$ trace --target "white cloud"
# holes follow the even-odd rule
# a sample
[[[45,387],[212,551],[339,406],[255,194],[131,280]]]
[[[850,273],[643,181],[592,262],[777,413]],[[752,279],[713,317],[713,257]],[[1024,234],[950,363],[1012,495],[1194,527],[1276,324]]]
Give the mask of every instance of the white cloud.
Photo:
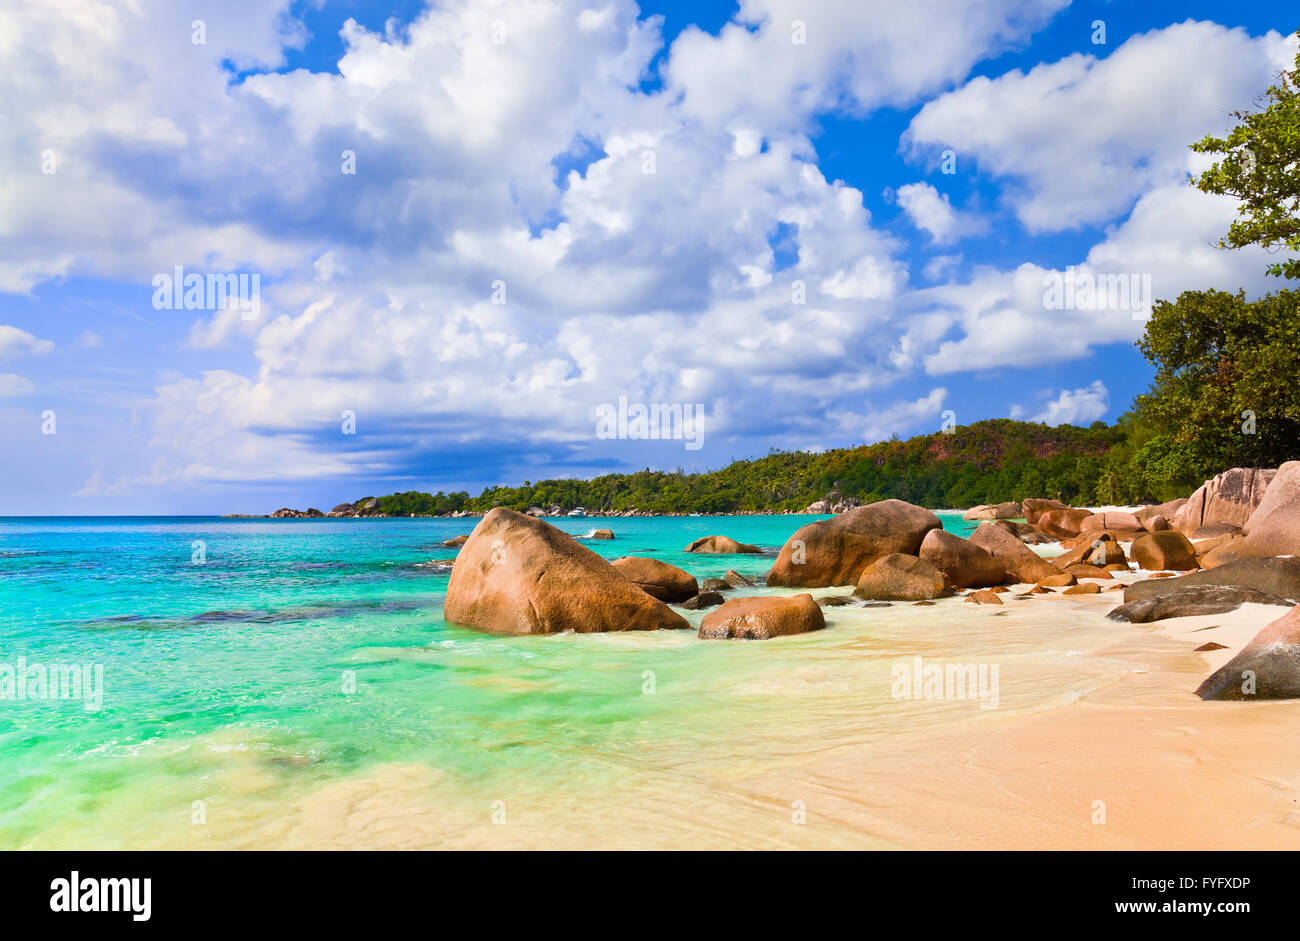
[[[957,151],[959,164],[973,158],[981,172],[1007,180],[1003,196],[1024,226],[1032,232],[1050,232],[1103,222],[1127,211],[1146,189],[1182,180],[1196,159],[1187,145],[1209,133],[1221,133],[1231,126],[1233,111],[1250,108],[1263,89],[1295,58],[1295,39],[1272,32],[1255,39],[1243,29],[1190,21],[1131,37],[1104,60],[1077,53],[1059,61],[1037,65],[1027,73],[1015,70],[995,78],[978,77],[926,104],[911,122],[903,140],[917,160],[949,147]]]
[[[29,354],[42,354],[50,352],[55,347],[52,341],[39,339],[27,332],[11,325],[0,324],[0,359]]]
[[[940,194],[933,185],[922,182],[916,182],[899,187],[896,195],[898,203],[917,227],[929,233],[932,242],[942,245],[987,230],[987,222],[975,216],[959,212],[951,204],[947,194]]]
[[[1048,402],[1044,408],[1030,420],[1053,426],[1064,424],[1087,424],[1104,417],[1109,407],[1109,393],[1102,380],[1096,380],[1086,387],[1072,390],[1062,390],[1055,400]],[[1020,406],[1013,406],[1013,417],[1017,417],[1017,413],[1023,415],[1025,410]]]

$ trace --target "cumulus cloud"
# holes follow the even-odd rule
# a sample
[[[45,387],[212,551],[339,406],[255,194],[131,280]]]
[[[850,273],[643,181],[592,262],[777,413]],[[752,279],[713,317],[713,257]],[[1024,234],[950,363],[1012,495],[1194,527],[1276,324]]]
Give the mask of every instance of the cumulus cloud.
[[[1109,393],[1102,380],[1096,380],[1086,387],[1072,390],[1063,390],[1039,412],[1029,420],[1053,426],[1064,424],[1087,424],[1104,417],[1109,407]],[[1012,417],[1022,417],[1026,410],[1019,406],[1013,406]]]
[[[911,105],[933,94],[906,134],[910,154],[950,145],[1009,186],[1007,206],[1028,229],[1045,232],[1100,219],[1114,224],[1078,265],[1080,271],[1150,271],[1157,295],[1217,280],[1239,284],[1252,259],[1204,248],[1231,216],[1231,204],[1186,190],[1187,145],[1257,93],[1289,48],[1283,39],[1193,22],[1133,39],[1103,61],[1077,55],[1030,71],[964,82],[973,64],[1026,42],[1067,0],[881,2],[748,0],[716,37],[689,27],[665,51],[658,18],[644,18],[632,0],[504,0],[492,5],[452,0],[377,31],[346,21],[337,71],[282,70],[284,51],[306,41],[287,1],[228,3],[208,13],[206,45],[189,43],[191,14],[158,0],[125,5],[25,1],[0,10],[0,93],[10,105],[0,143],[0,240],[0,290],[24,293],[58,278],[87,277],[137,285],[146,304],[152,275],[174,269],[261,274],[261,317],[247,321],[236,311],[192,313],[186,353],[187,372],[160,380],[151,402],[132,404],[152,425],[152,443],[135,468],[103,467],[91,492],[186,483],[405,474],[471,453],[565,468],[611,455],[593,451],[594,409],[625,394],[631,401],[701,403],[710,417],[705,462],[771,445],[816,446],[830,435],[889,437],[937,417],[947,390],[900,402],[889,387],[918,370],[932,375],[1079,359],[1098,344],[1133,339],[1142,328],[1129,313],[1046,309],[1040,266],[966,268],[959,254],[939,255],[923,267],[924,288],[909,282],[906,240],[877,226],[856,187],[823,175],[811,134],[820,115]],[[990,225],[923,180],[899,188],[899,205],[934,246],[952,245]],[[0,328],[0,355],[47,352],[53,345],[15,328]],[[340,432],[342,413],[356,414],[357,435]]]
[[[973,215],[961,213],[952,206],[947,194],[942,194],[931,184],[919,182],[898,187],[896,196],[898,203],[917,227],[929,233],[932,242],[942,245],[987,230],[987,222]]]

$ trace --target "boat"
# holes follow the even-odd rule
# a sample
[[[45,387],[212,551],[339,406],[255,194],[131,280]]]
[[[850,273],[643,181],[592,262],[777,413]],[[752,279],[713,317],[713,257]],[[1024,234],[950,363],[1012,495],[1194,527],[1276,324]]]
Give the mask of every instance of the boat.
[[[578,507],[568,512],[570,513],[566,514],[571,517],[585,517],[587,514],[585,508],[581,507]]]

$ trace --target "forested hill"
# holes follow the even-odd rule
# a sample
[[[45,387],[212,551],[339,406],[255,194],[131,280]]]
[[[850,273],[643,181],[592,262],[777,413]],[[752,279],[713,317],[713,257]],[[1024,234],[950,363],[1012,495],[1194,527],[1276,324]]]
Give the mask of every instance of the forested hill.
[[[547,480],[516,487],[489,487],[477,498],[464,492],[431,494],[414,491],[379,497],[379,511],[389,515],[442,514],[460,510],[485,511],[499,505],[523,511],[529,507],[587,508],[588,512],[638,510],[660,513],[711,513],[800,510],[832,491],[867,502],[894,497],[928,507],[961,507],[1033,497],[1054,497],[1077,505],[1109,501],[1114,482],[1107,455],[1126,439],[1123,429],[1098,422],[1087,428],[1064,425],[1056,427],[998,418],[913,438],[821,452],[773,452],[758,459],[737,461],[719,470],[698,474],[652,471],[606,475],[590,480]]]

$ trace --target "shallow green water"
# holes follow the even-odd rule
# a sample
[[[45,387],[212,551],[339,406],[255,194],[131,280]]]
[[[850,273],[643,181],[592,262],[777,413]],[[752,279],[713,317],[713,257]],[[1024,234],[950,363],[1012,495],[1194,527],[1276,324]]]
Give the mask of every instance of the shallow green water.
[[[1119,674],[1117,665],[1079,666],[1078,654],[1112,636],[1105,624],[1035,626],[1013,609],[998,619],[955,606],[828,609],[829,631],[761,643],[703,642],[689,632],[501,638],[449,626],[440,617],[447,571],[428,562],[455,554],[438,543],[471,529],[476,520],[245,520],[153,519],[0,519],[0,663],[102,665],[102,704],[95,710],[78,700],[0,699],[0,847],[676,844],[701,831],[710,845],[789,845],[788,827],[773,826],[764,801],[739,783],[789,769],[816,751],[923,733],[935,724],[984,720],[971,703],[899,703],[889,695],[889,663],[914,655],[995,659],[1004,665],[1001,714],[1045,708]],[[778,546],[810,517],[560,519],[555,524],[576,535],[607,526],[617,539],[585,543],[603,556],[654,555],[703,577],[765,573]],[[764,556],[693,556],[681,551],[691,540],[714,532],[769,548]],[[834,846],[838,832],[823,826],[820,842]],[[944,525],[964,534],[971,526],[949,517]]]

